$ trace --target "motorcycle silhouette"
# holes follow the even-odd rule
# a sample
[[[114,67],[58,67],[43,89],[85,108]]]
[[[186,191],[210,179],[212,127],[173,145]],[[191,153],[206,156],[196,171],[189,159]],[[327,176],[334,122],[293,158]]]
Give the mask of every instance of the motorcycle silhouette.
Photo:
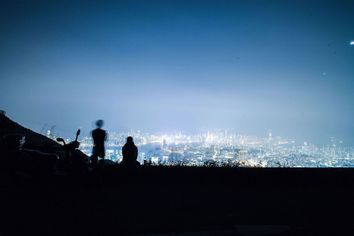
[[[76,135],[75,140],[68,143],[66,143],[64,139],[60,137],[56,138],[57,142],[59,142],[63,143],[62,148],[63,149],[65,154],[63,160],[65,164],[67,169],[72,169],[72,170],[84,167],[87,162],[86,155],[85,155],[80,151],[79,150],[80,143],[78,140],[78,138],[81,132],[79,128],[76,133]]]
[[[79,136],[81,132],[79,128],[76,133],[76,137],[75,140],[67,144],[66,143],[64,139],[60,137],[59,136],[56,140],[59,142],[62,142],[63,144],[63,149],[69,153],[69,155],[74,151],[79,148],[80,142],[78,142],[78,136]]]

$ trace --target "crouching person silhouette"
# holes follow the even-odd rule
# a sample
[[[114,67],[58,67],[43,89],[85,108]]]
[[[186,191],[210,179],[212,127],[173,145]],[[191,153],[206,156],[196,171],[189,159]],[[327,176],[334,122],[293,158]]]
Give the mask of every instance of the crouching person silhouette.
[[[98,162],[98,157],[99,157],[103,159],[105,158],[105,148],[104,144],[107,139],[107,135],[106,131],[102,129],[103,124],[104,124],[103,120],[100,120],[96,121],[96,127],[98,127],[91,132],[93,140],[93,148],[92,152],[91,161],[92,167],[96,167]]]
[[[121,163],[122,166],[131,167],[135,167],[140,165],[141,164],[137,161],[138,153],[138,149],[135,144],[134,145],[133,139],[130,135],[127,139],[126,144],[122,147],[122,151],[123,159]]]

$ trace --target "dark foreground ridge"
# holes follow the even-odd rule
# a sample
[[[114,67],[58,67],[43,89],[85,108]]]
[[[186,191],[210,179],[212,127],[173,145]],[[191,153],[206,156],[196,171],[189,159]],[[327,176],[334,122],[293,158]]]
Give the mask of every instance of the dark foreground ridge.
[[[42,172],[36,175],[29,172],[14,171],[10,172],[2,168],[0,179],[0,208],[1,220],[0,235],[34,234],[41,235],[138,235],[339,235],[352,233],[354,214],[353,169],[239,168],[220,168],[160,167],[142,166],[138,168],[126,168],[115,165],[101,165],[95,170],[76,174],[69,172]],[[0,123],[0,131],[2,135],[11,131],[9,124],[17,128],[17,133],[26,132],[30,133],[34,139],[40,139],[54,146],[58,144],[19,126],[8,119],[6,125]],[[41,146],[41,141],[35,144]]]

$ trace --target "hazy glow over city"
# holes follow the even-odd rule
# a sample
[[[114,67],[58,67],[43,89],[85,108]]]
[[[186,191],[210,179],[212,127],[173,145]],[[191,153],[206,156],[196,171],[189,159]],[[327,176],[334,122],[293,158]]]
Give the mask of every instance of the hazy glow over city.
[[[98,119],[104,119],[107,131],[140,130],[145,133],[185,133],[198,134],[202,131],[221,130],[257,137],[265,137],[269,130],[278,136],[293,140],[299,145],[308,142],[320,147],[328,145],[332,137],[342,141],[345,146],[354,146],[354,66],[354,49],[353,45],[354,29],[354,2],[329,0],[320,1],[264,1],[260,0],[240,1],[179,0],[163,1],[55,1],[1,1],[0,6],[0,100],[0,110],[5,110],[7,115],[25,126],[39,132],[53,128],[58,135],[70,138],[79,126],[87,136],[93,128],[92,123]]]

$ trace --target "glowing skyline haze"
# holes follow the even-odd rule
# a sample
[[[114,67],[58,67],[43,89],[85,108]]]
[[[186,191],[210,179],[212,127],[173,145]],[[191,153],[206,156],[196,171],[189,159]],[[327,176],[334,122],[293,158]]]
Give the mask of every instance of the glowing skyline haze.
[[[348,1],[291,1],[196,1],[65,1],[1,1],[0,6],[0,106],[11,118],[39,132],[44,124],[56,125],[57,131],[69,137],[80,126],[87,134],[92,128],[92,121],[103,119],[108,130],[137,129],[156,132],[191,131],[202,129],[230,129],[240,133],[263,136],[271,129],[275,135],[320,143],[327,142],[331,136],[342,139],[349,145],[354,145],[354,93],[354,50],[353,46],[354,29],[354,1]]]

